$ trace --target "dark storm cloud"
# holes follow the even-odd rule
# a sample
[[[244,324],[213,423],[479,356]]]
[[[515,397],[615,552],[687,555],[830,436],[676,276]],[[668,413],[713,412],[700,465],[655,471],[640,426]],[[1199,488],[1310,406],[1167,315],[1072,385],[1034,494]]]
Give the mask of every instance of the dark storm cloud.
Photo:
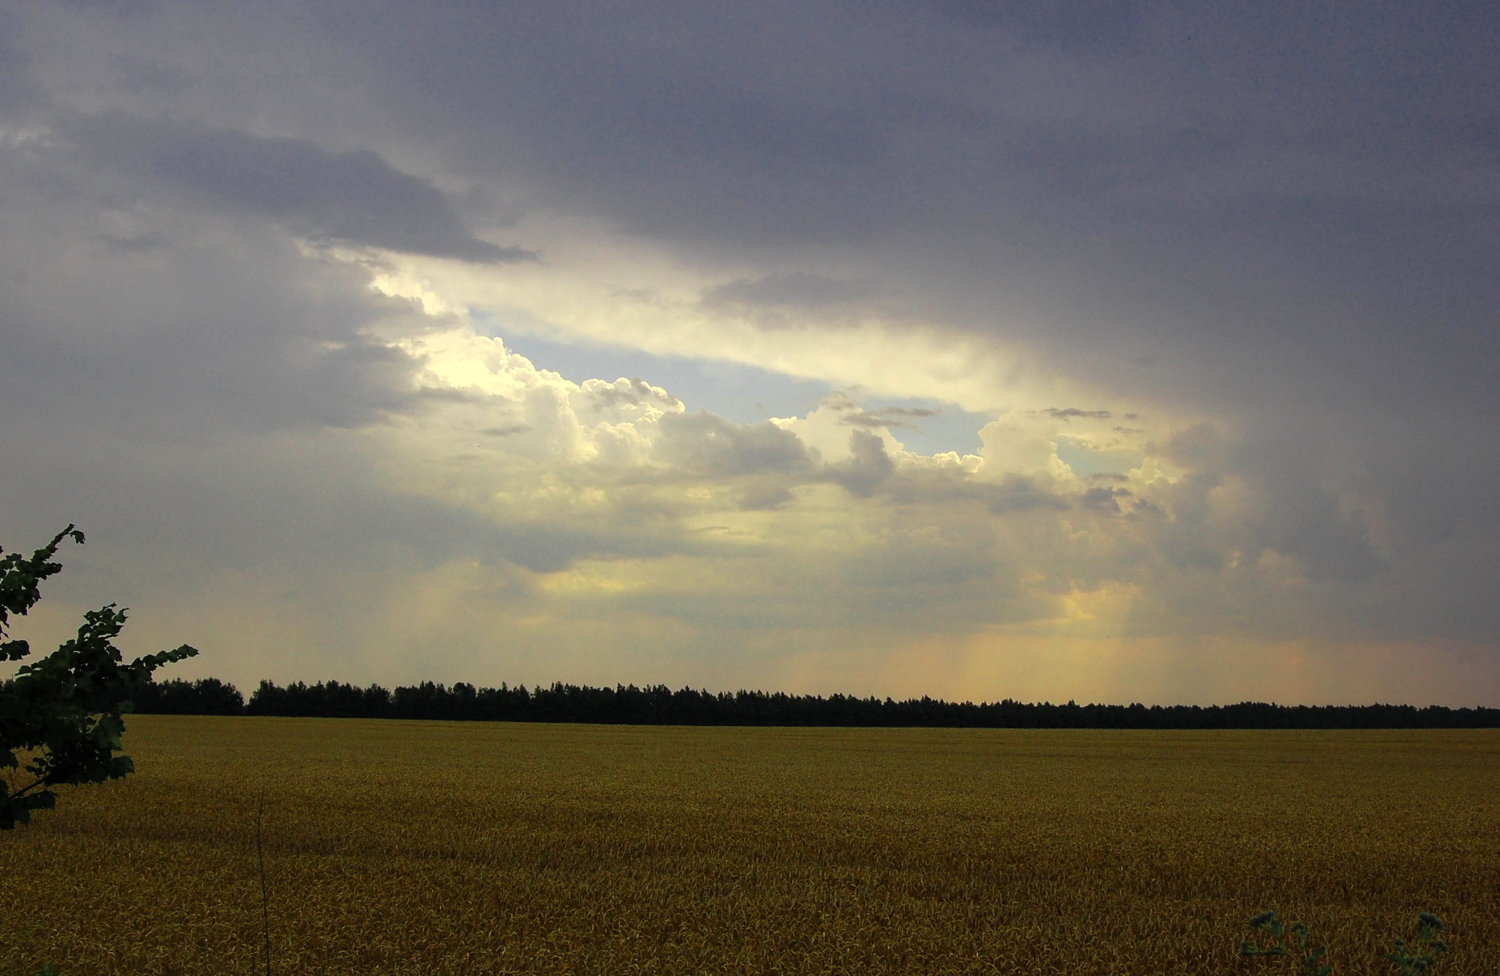
[[[1039,11],[1035,4],[938,2],[947,25],[926,23],[919,8],[875,3],[857,11],[834,4],[772,5],[743,16],[702,5],[623,4],[607,12],[561,4],[527,10],[440,3],[418,11],[391,3],[364,5],[346,15],[326,7],[322,15],[339,36],[379,50],[395,102],[449,124],[433,134],[498,163],[518,165],[661,232],[714,229],[739,236],[862,233],[931,219],[941,226],[962,215],[1005,219],[1013,209],[1013,175],[1024,170],[1068,194],[1096,196],[1127,176],[1133,182],[1161,180],[1217,160],[1220,171],[1234,169],[1225,152],[1265,137],[1264,124],[1328,139],[1325,92],[1349,84],[1350,66],[1306,81],[1298,111],[1266,116],[1291,97],[1278,77],[1253,87],[1240,81],[1260,57],[1305,78],[1309,71],[1285,55],[1279,13],[1186,14],[1163,5],[1100,2]],[[993,84],[981,80],[1031,48],[1085,58],[1135,36],[1150,38],[1118,66],[1118,84],[1142,87],[1133,115],[1104,116],[1089,100],[1129,103],[1126,90],[1079,91],[1076,103],[1044,116],[1011,108],[1056,84],[1108,85],[1065,62],[1037,65],[1042,75]],[[1353,60],[1353,72],[1381,82],[1427,45],[1397,35],[1339,50],[1330,26],[1328,55]],[[945,147],[938,153],[897,152],[924,137]],[[1316,34],[1302,41],[1301,59],[1320,63]],[[1427,23],[1424,35],[1460,29],[1452,17]],[[1171,91],[1162,109],[1153,108],[1149,89]],[[997,29],[994,35],[971,36],[975,21]],[[1417,109],[1398,98],[1390,85],[1392,108]],[[865,49],[900,54],[865,57]]]
[[[67,129],[94,168],[127,171],[163,185],[167,191],[201,197],[213,206],[262,215],[285,222],[294,232],[359,245],[487,263],[535,259],[535,253],[478,240],[466,230],[449,200],[431,184],[395,169],[370,150],[330,153],[308,140],[261,137],[244,132],[141,119],[112,113],[74,119]]]
[[[437,147],[464,180],[523,181],[535,205],[599,215],[674,243],[724,250],[810,241],[899,242],[871,270],[914,303],[978,332],[1002,332],[1056,354],[1052,364],[1095,380],[1253,411],[1269,397],[1357,401],[1388,395],[1495,408],[1484,365],[1493,361],[1497,222],[1495,193],[1450,171],[1454,163],[1494,167],[1497,13],[1485,3],[1387,9],[1367,17],[1285,3],[1191,6],[1104,1],[1059,7],[965,0],[912,4],[773,3],[734,11],[712,4],[633,2],[610,6],[437,3],[419,6],[377,0],[255,20],[203,13],[196,24],[354,112],[331,122],[343,144],[379,146],[391,135]],[[746,302],[824,299],[783,272],[731,282],[723,298]],[[187,45],[151,49],[143,34],[134,61],[205,80],[217,67]],[[293,106],[255,99],[284,85],[235,69],[232,101],[298,125]],[[355,121],[377,103],[386,129]],[[474,246],[439,234],[445,251]]]
[[[18,18],[8,11],[0,10],[0,114],[25,107],[38,93],[26,68],[26,58],[20,47],[16,36],[18,32]]]
[[[71,342],[47,336],[11,319],[6,363],[0,372],[12,414],[39,412],[64,422],[91,422],[100,432],[194,439],[231,431],[252,432],[309,426],[356,427],[376,422],[387,413],[414,410],[421,397],[403,389],[417,363],[381,343],[354,337],[336,347],[319,349],[300,339],[250,332],[237,340],[173,330],[123,343],[102,340],[81,351]]]
[[[383,97],[423,129],[437,103],[444,119],[430,134],[462,155],[476,172],[514,166],[538,176],[560,205],[603,210],[635,227],[662,234],[691,229],[749,239],[841,240],[889,222],[874,201],[908,215],[915,201],[886,166],[907,133],[968,127],[987,113],[969,98],[945,92],[943,84],[892,85],[865,65],[857,68],[858,82],[828,90],[803,83],[821,47],[836,50],[864,35],[884,12],[863,15],[828,4],[735,10],[688,5],[627,4],[604,11],[565,4],[509,9],[450,4],[423,14],[400,4],[377,4],[361,9],[324,8],[319,13],[338,42],[376,51],[383,62]]]
[[[1268,550],[1296,558],[1305,574],[1312,580],[1368,581],[1390,567],[1375,547],[1375,529],[1369,514],[1352,510],[1329,480],[1317,454],[1328,449],[1314,440],[1298,448],[1263,437],[1247,443],[1231,443],[1210,426],[1200,426],[1180,433],[1161,448],[1165,456],[1193,469],[1194,473],[1173,489],[1173,542],[1166,547],[1187,565],[1219,565],[1227,548],[1245,548],[1257,555]],[[1208,496],[1233,476],[1253,485],[1263,498],[1264,511],[1244,522],[1242,535],[1213,554],[1214,538],[1205,528],[1212,506]]]
[[[1500,194],[1456,165],[1486,166],[1500,81],[1495,9],[1473,4],[1360,18],[1292,5],[1189,7],[1101,2],[1037,13],[1033,5],[954,2],[929,5],[774,4],[741,14],[706,5],[637,3],[587,12],[566,4],[526,9],[380,4],[320,12],[337,44],[379,59],[382,99],[417,132],[450,150],[471,177],[524,177],[546,205],[600,214],[673,244],[722,251],[817,241],[887,248],[874,266],[883,286],[940,318],[1039,347],[1044,365],[1128,392],[1141,387],[1186,403],[1225,402],[1252,413],[1271,400],[1353,404],[1388,395],[1493,412],[1497,405],[1484,366],[1500,354],[1500,329],[1493,328]],[[767,304],[828,301],[811,280],[780,272],[719,285],[704,300]]]
[[[931,7],[965,24],[987,29],[1012,32],[1028,42],[1055,46],[1067,52],[1102,53],[1120,50],[1136,40],[1142,27],[1141,5],[1127,0],[1091,0],[1066,4],[1041,4],[1010,0],[926,0]]]
[[[757,160],[771,160],[810,166],[851,167],[877,162],[887,150],[881,118],[863,107],[850,104],[820,107],[769,92],[734,85],[708,71],[699,73],[684,65],[687,70],[665,78],[644,72],[634,79],[630,118],[645,141],[675,156],[691,158],[734,157]]]
[[[0,288],[0,317],[8,350],[0,359],[0,406],[14,420],[29,418],[121,438],[208,440],[229,432],[262,434],[276,430],[361,426],[420,407],[412,378],[420,363],[368,334],[368,328],[406,328],[412,314],[409,305],[368,293],[366,274],[346,267],[308,262],[293,243],[267,228],[245,227],[228,236],[212,217],[144,209],[50,151],[0,153],[0,266],[8,270]]]

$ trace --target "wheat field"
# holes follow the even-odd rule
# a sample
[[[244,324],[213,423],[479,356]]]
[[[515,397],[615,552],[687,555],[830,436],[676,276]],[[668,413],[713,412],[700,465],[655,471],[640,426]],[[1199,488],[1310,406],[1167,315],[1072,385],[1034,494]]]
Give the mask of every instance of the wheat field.
[[[125,744],[139,771],[120,783],[62,791],[58,808],[0,839],[0,974],[30,974],[50,959],[64,976],[265,973],[255,819],[260,796],[274,974],[792,974],[1203,974],[1295,971],[1285,960],[1238,960],[1245,919],[1264,908],[1307,923],[1341,974],[1395,973],[1380,957],[1425,909],[1445,919],[1452,950],[1435,972],[1452,976],[1500,972],[1500,734],[1488,731],[1356,732],[1186,732],[649,728],[298,719],[132,716]]]

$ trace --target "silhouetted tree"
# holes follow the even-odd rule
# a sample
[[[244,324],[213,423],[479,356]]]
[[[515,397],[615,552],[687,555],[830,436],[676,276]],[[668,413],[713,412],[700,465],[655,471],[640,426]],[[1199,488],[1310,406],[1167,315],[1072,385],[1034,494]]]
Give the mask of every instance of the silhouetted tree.
[[[0,830],[28,823],[33,810],[53,808],[57,797],[51,787],[102,782],[129,774],[135,767],[128,756],[118,754],[124,729],[122,713],[130,710],[133,697],[155,669],[199,653],[188,645],[125,662],[113,643],[126,621],[126,611],[111,604],[87,613],[77,636],[43,659],[20,667],[14,678],[0,686],[0,767],[10,772],[0,783]],[[40,599],[39,583],[62,569],[51,560],[65,537],[83,545],[84,535],[71,525],[28,559],[15,552],[0,559],[0,660],[22,661],[31,651],[26,640],[7,640],[10,615],[24,616]],[[30,781],[17,782],[17,771],[30,775]]]
[[[1288,706],[1253,701],[1221,706],[1187,706],[1025,703],[1007,699],[995,703],[951,702],[926,697],[901,701],[834,694],[828,697],[743,690],[717,694],[685,688],[674,692],[665,686],[597,688],[559,683],[529,690],[525,687],[478,688],[461,682],[451,686],[429,682],[387,690],[375,684],[364,690],[335,682],[307,685],[299,682],[283,687],[264,680],[246,705],[245,713],[263,715],[668,725],[1175,729],[1500,728],[1500,709],[1402,705]]]

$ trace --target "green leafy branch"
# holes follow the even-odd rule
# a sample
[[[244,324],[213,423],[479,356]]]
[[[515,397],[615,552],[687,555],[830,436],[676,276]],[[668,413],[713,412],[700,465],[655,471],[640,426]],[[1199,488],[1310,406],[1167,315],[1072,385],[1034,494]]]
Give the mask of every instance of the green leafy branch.
[[[8,772],[0,782],[0,831],[29,822],[32,811],[55,806],[54,786],[105,782],[132,773],[135,767],[127,755],[118,755],[124,730],[123,713],[128,712],[135,693],[160,666],[197,655],[197,650],[187,645],[127,662],[113,643],[126,621],[126,611],[111,603],[87,614],[76,636],[43,659],[20,667],[14,678],[0,686],[0,768]],[[31,652],[27,641],[7,639],[11,615],[23,616],[40,600],[40,583],[62,569],[52,558],[66,537],[82,545],[84,535],[71,525],[27,559],[16,552],[0,558],[0,661],[21,661]],[[29,774],[29,781],[18,782],[17,771]]]

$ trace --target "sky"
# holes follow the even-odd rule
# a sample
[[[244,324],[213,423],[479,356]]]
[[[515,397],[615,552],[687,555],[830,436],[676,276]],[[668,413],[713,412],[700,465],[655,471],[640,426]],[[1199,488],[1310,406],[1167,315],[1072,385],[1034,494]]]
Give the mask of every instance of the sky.
[[[646,684],[969,700],[1500,704],[1500,7],[1476,2],[1382,4],[768,0],[757,4],[294,0],[0,0],[0,547],[30,551],[72,522],[86,532],[16,635],[61,641],[89,608],[113,601],[132,609],[121,647],[134,654],[190,642],[203,652],[174,676],[286,681]]]

